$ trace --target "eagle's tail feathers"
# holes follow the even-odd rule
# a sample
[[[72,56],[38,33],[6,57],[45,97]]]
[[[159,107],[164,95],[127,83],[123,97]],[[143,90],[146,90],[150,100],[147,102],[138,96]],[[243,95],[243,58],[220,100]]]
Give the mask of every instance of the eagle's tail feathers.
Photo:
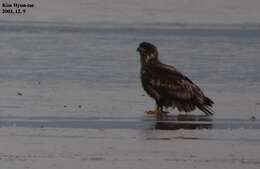
[[[212,107],[212,106],[214,103],[210,98],[206,97],[203,99],[205,99],[204,102],[205,105]]]
[[[201,105],[197,107],[202,111],[208,116],[212,116],[215,112],[208,106],[204,106]]]

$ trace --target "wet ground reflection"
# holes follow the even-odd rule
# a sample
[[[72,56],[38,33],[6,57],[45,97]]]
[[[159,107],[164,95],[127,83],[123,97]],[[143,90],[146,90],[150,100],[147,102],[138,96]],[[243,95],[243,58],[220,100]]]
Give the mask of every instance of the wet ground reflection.
[[[87,117],[83,118],[61,117],[0,117],[0,127],[14,127],[37,128],[78,128],[101,129],[150,129],[167,130],[188,129],[192,130],[193,129],[260,129],[260,120],[238,119],[226,119],[212,118],[204,116],[190,115],[180,115],[178,116],[168,116],[165,120],[161,121],[157,121],[154,117]]]
[[[212,121],[214,120],[210,117],[202,115],[178,115],[176,116],[171,116],[165,117],[167,118],[162,121],[157,121],[155,125],[155,129],[165,130],[169,130],[186,129],[212,129],[213,125]]]

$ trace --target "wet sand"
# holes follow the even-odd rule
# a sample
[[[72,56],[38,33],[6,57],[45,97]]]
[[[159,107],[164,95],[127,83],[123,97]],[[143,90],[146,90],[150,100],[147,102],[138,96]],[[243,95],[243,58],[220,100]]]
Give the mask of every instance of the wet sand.
[[[258,169],[260,165],[260,157],[259,153],[260,145],[260,124],[257,106],[254,113],[256,120],[250,120],[252,113],[244,105],[249,102],[244,102],[244,95],[240,97],[226,96],[225,101],[220,96],[221,102],[216,106],[220,108],[212,118],[180,118],[181,121],[174,120],[156,121],[154,117],[149,117],[145,115],[143,110],[151,108],[153,104],[149,98],[141,96],[130,89],[122,91],[116,90],[88,91],[82,92],[82,86],[76,84],[67,86],[68,82],[60,88],[47,84],[29,84],[23,85],[19,83],[3,84],[0,89],[2,93],[1,99],[0,138],[0,166],[4,168],[30,169],[36,168],[43,169],[48,168],[55,169],[88,168],[121,169],[144,168],[142,169],[199,168],[205,169],[214,168],[225,168],[236,169],[241,168]],[[231,103],[235,104],[242,103],[235,109]],[[198,115],[190,117],[204,117]],[[17,94],[19,90],[23,95]],[[252,98],[258,97],[251,94]],[[175,115],[169,118],[176,118]]]
[[[98,169],[107,168],[120,169],[125,168],[129,169],[134,168],[141,168],[145,169],[156,168],[166,169],[175,168],[229,168],[233,169],[243,168],[258,169],[260,166],[259,150],[260,146],[260,136],[258,131],[243,129],[237,130],[170,130],[172,131],[141,129],[142,130],[124,129],[76,129],[46,128],[42,129],[38,128],[0,128],[0,146],[1,150],[0,157],[1,167],[6,168],[37,168],[41,169],[48,168],[62,168],[66,169],[77,168],[100,168]]]

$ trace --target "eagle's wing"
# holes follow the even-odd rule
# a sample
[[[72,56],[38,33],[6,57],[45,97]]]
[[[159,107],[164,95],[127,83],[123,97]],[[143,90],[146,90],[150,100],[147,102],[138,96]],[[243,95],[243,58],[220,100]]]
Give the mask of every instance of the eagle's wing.
[[[167,93],[171,95],[177,99],[185,100],[189,100],[193,98],[198,95],[202,95],[203,97],[203,94],[199,88],[199,87],[194,84],[189,78],[185,76],[174,68],[167,65],[159,64],[161,65],[155,65],[149,69],[151,70],[150,74],[150,78],[149,85],[150,85],[154,88],[155,88],[159,89],[163,91],[167,91]]]
[[[149,86],[159,92],[162,92],[162,94],[173,99],[176,101],[175,106],[176,106],[180,109],[186,110],[185,106],[191,107],[186,109],[188,111],[192,110],[196,107],[209,114],[212,114],[212,110],[208,109],[208,106],[212,106],[213,103],[214,102],[207,97],[206,98],[200,88],[195,84],[187,77],[178,71],[174,67],[160,63],[150,67],[149,72],[150,76],[149,81]],[[180,103],[180,106],[178,107],[178,103]],[[180,107],[183,106],[185,107]]]

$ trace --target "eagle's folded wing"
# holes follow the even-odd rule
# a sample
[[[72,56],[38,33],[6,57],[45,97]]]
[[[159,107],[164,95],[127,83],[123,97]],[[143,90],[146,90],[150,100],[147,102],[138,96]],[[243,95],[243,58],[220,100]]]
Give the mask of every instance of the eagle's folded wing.
[[[192,81],[182,74],[180,72],[171,70],[166,68],[160,65],[155,67],[154,67],[151,73],[152,75],[150,79],[149,84],[151,87],[156,88],[163,91],[163,92],[167,92],[167,94],[177,99],[183,100],[183,101],[187,100],[198,99],[203,99],[204,96],[202,92],[199,87],[192,82]]]
[[[167,98],[169,105],[176,106],[180,111],[184,110],[184,111],[188,112],[195,109],[197,107],[204,112],[209,115],[211,115],[215,112],[209,108],[215,103],[213,101],[204,95],[200,88],[189,79],[181,73],[179,72],[175,69],[169,69],[169,66],[165,67],[165,66],[161,64],[159,65],[153,66],[150,70],[149,87],[155,91],[160,95],[162,95]]]

